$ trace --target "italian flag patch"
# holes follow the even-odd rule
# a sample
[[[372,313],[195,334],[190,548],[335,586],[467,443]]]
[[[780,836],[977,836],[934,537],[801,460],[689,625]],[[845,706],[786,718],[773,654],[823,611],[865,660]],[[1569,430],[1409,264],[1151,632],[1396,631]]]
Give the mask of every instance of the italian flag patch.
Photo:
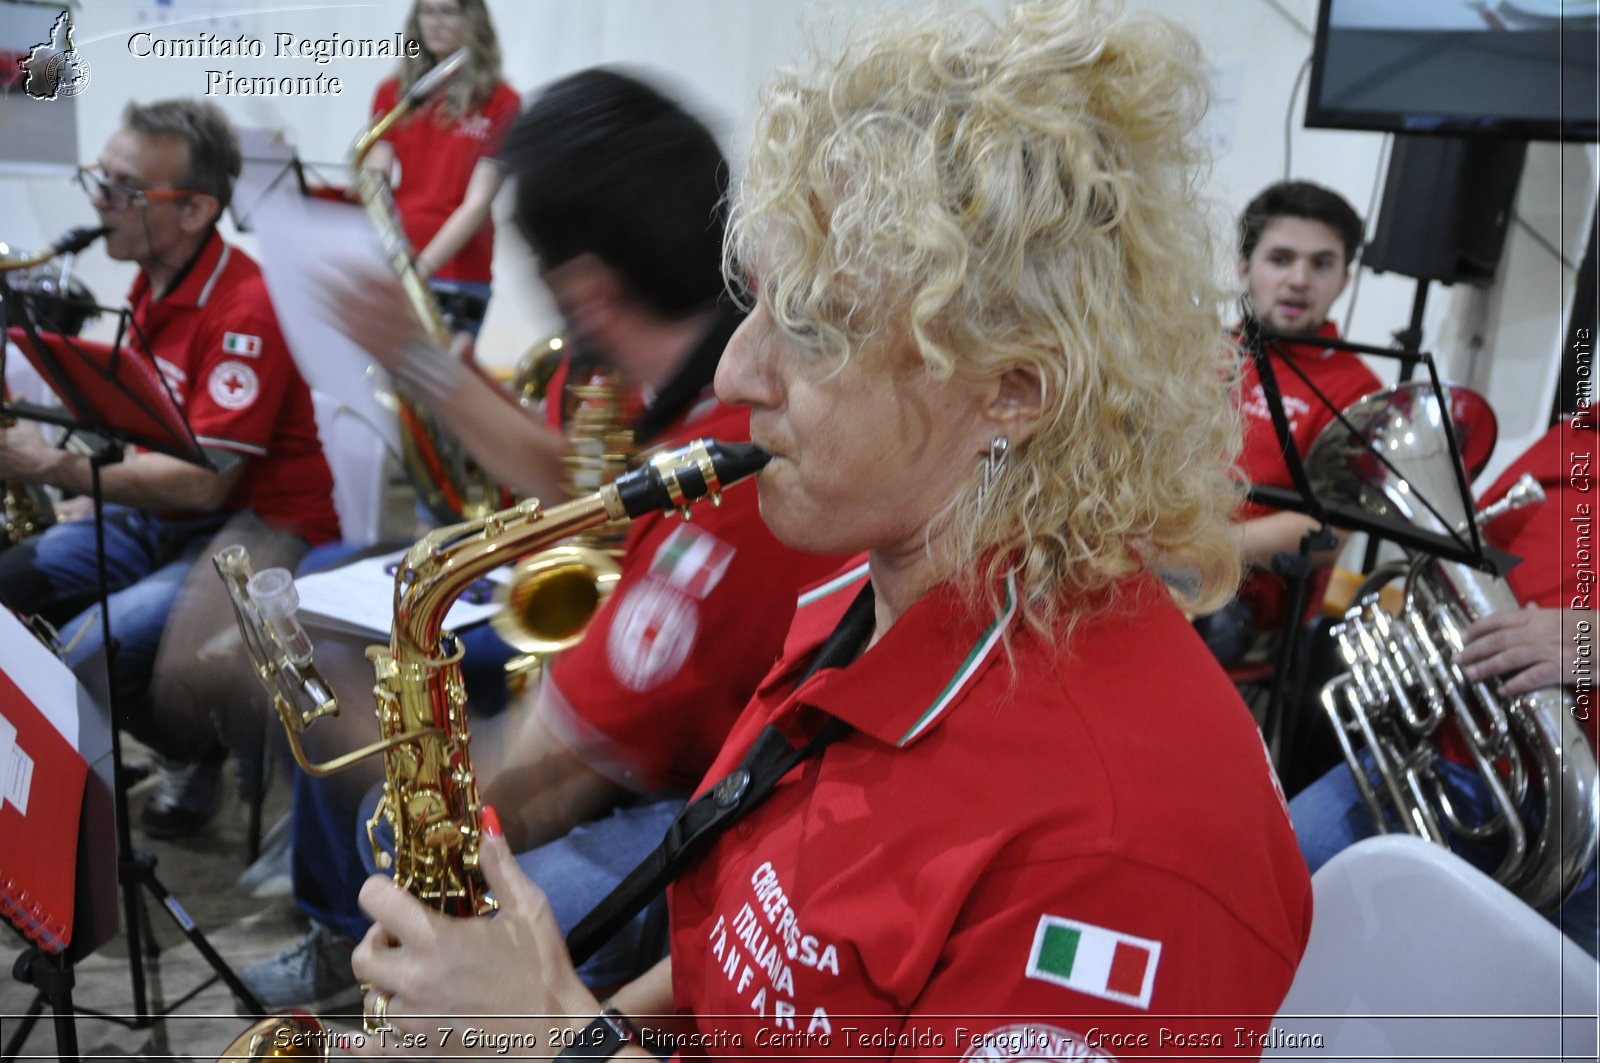
[[[736,552],[735,548],[709,533],[687,524],[680,524],[658,550],[651,564],[650,575],[697,599],[703,600],[721,580]]]
[[[1140,938],[1081,922],[1047,915],[1040,917],[1026,971],[1027,977],[1054,983],[1080,993],[1148,1010],[1162,944],[1158,941]]]
[[[261,348],[261,341],[258,336],[226,332],[222,344],[224,352],[231,354],[249,356],[258,356]]]

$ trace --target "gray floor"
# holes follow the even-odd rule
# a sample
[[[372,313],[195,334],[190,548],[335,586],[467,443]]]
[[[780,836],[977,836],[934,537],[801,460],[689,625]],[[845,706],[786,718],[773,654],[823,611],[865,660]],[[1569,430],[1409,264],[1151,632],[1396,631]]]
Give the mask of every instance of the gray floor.
[[[254,899],[235,886],[245,866],[249,811],[236,795],[230,770],[227,794],[219,814],[195,836],[167,843],[147,838],[138,829],[138,813],[156,783],[151,778],[129,790],[134,849],[156,858],[155,874],[224,961],[235,969],[270,955],[301,937],[306,925],[289,897]],[[85,1058],[214,1060],[248,1024],[235,1016],[232,995],[217,981],[169,1013],[138,1029],[89,1014],[79,1014],[75,1022],[80,1054]],[[213,976],[213,970],[164,909],[148,903],[161,953],[144,963],[149,1010],[162,1013]],[[134,1007],[132,978],[126,939],[121,933],[76,967],[73,995],[75,1006],[129,1019]],[[7,1042],[35,996],[32,988],[8,978],[0,983],[0,1013]],[[20,1050],[21,1059],[54,1059],[57,1055],[56,1035],[47,1009]],[[280,772],[264,805],[263,830],[288,809],[288,787]],[[7,961],[24,950],[21,936],[4,930]],[[131,763],[143,760],[146,755],[135,747],[126,756]]]

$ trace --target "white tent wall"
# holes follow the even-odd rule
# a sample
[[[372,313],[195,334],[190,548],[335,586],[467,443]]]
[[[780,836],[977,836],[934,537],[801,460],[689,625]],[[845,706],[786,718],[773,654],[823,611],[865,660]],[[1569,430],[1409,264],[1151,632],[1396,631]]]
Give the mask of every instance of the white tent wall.
[[[284,128],[307,161],[337,163],[366,119],[373,89],[393,65],[382,59],[335,59],[326,65],[273,55],[278,38],[385,37],[400,28],[409,5],[405,0],[256,5],[211,0],[87,0],[74,8],[77,44],[90,66],[93,82],[75,101],[78,159],[93,160],[128,100],[206,94],[209,70],[233,70],[239,77],[331,76],[342,82],[338,95],[261,97],[219,93],[211,96],[239,125]],[[801,56],[807,40],[867,6],[864,0],[827,7],[790,0],[490,0],[511,84],[524,94],[558,76],[597,63],[622,63],[654,72],[705,117],[738,163],[751,128],[759,87],[774,68]],[[1492,475],[1542,432],[1556,385],[1577,262],[1596,199],[1597,161],[1592,147],[1532,144],[1498,278],[1488,289],[1434,285],[1429,291],[1422,346],[1435,352],[1446,375],[1487,393],[1501,419],[1501,443],[1488,473]],[[1222,232],[1255,190],[1286,173],[1333,186],[1369,217],[1380,202],[1387,155],[1384,134],[1301,129],[1306,80],[1298,77],[1311,49],[1316,0],[1126,0],[1128,9],[1154,11],[1189,25],[1203,43],[1218,92],[1209,126],[1217,158],[1208,180]],[[15,247],[35,247],[93,216],[64,171],[25,166],[26,145],[8,142],[0,111],[0,238]],[[496,295],[480,344],[489,364],[511,364],[531,342],[557,327],[552,308],[540,292],[527,253],[506,223],[509,195],[497,203]],[[1415,281],[1365,272],[1334,310],[1351,339],[1384,346],[1409,321]],[[140,57],[129,38],[157,14],[171,22],[156,35],[192,37],[203,31],[245,33],[264,42],[263,59]],[[115,302],[131,280],[130,268],[95,249],[82,256],[80,274],[104,301]],[[21,19],[48,31],[52,9],[0,2],[8,40]],[[916,8],[914,0],[871,0],[875,8]],[[11,104],[45,107],[53,104],[12,98]]]

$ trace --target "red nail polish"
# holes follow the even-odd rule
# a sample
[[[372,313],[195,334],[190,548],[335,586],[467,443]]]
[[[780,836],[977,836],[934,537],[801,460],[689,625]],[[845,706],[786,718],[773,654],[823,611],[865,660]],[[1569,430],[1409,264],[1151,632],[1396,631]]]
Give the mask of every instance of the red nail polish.
[[[494,838],[504,837],[498,815],[492,806],[483,806],[480,815],[480,821],[482,828],[487,835]]]

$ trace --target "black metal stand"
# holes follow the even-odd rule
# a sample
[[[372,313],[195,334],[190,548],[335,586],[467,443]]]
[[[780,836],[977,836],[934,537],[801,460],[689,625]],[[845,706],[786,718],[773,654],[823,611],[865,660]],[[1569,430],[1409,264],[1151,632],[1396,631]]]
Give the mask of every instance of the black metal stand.
[[[1290,691],[1298,691],[1300,685],[1299,666],[1304,628],[1302,621],[1305,608],[1307,587],[1314,568],[1312,557],[1313,553],[1334,549],[1339,544],[1330,527],[1324,524],[1305,533],[1295,554],[1283,553],[1274,557],[1272,566],[1275,574],[1284,579],[1288,593],[1286,626],[1275,647],[1272,678],[1262,727],[1274,764],[1282,763],[1283,750],[1293,750],[1298,718],[1285,710]]]
[[[124,930],[127,940],[134,1001],[133,1017],[125,1023],[134,1028],[148,1027],[156,1017],[167,1015],[220,978],[250,1012],[263,1015],[263,1007],[212,946],[173,895],[155,874],[155,858],[134,851],[130,817],[124,793],[117,793],[115,803],[115,821],[118,852],[118,880],[123,894]],[[144,958],[159,956],[159,949],[141,901],[141,890],[147,891],[160,904],[216,974],[157,1014],[150,1011],[146,992]],[[123,779],[122,712],[116,692],[115,673],[116,646],[112,634],[109,615],[109,581],[106,566],[101,473],[104,466],[121,461],[122,447],[114,443],[105,443],[91,458],[91,480],[95,517],[96,543],[102,636],[106,651],[112,727],[112,748],[115,778]]]
[[[90,457],[91,493],[94,511],[98,597],[107,676],[106,706],[110,716],[115,844],[133,996],[132,1017],[70,1006],[71,969],[77,957],[70,954],[41,963],[24,956],[17,963],[20,972],[26,959],[28,980],[49,979],[49,993],[39,981],[40,993],[29,1013],[35,1020],[46,1003],[56,1011],[58,1041],[64,1036],[63,1025],[71,1026],[77,1013],[92,1014],[131,1028],[147,1028],[220,979],[251,1014],[264,1015],[260,1002],[208,941],[178,901],[156,875],[154,857],[134,851],[130,818],[122,784],[128,777],[121,750],[124,709],[116,693],[116,647],[109,615],[110,585],[106,558],[102,470],[121,461],[126,443],[149,446],[216,471],[220,467],[204,453],[181,416],[171,425],[172,439],[142,438],[134,432],[117,429],[115,411],[99,410],[72,372],[75,368],[41,353],[50,385],[74,413],[12,405],[5,411],[16,417],[42,421],[93,434],[93,450]],[[144,960],[160,954],[142,898],[146,891],[158,902],[210,966],[215,974],[158,1013],[151,1012],[146,987]],[[28,314],[9,287],[0,278],[0,302],[4,319],[24,329],[37,352],[46,350]],[[106,368],[96,368],[102,383],[123,392],[116,361]],[[128,392],[120,400],[139,406],[143,400]],[[115,346],[121,350],[126,315]]]
[[[56,1037],[57,1058],[68,1063],[75,1063],[78,1057],[78,1048],[72,992],[75,981],[73,964],[63,956],[52,956],[33,947],[19,955],[13,966],[12,975],[17,981],[33,985],[37,991],[34,1001],[6,1042],[0,1059],[7,1061],[16,1059],[47,1003],[51,1007]]]

